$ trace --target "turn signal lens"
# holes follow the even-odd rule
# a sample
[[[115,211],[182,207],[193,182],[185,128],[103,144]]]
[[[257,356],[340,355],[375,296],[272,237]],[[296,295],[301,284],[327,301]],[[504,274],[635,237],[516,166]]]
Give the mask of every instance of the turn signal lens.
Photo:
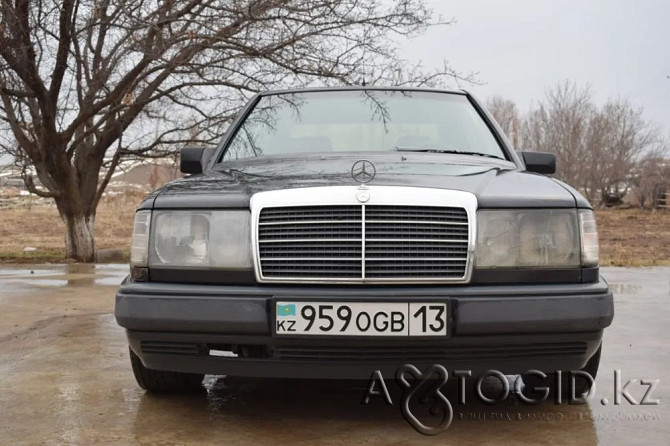
[[[147,210],[137,211],[134,219],[132,239],[131,240],[131,256],[130,260],[131,266],[138,267],[146,267],[148,260],[148,253],[149,239],[151,215],[151,211]]]
[[[598,266],[599,262],[599,245],[596,221],[594,212],[590,210],[580,210],[579,213],[580,228],[581,244],[581,250],[582,266]]]

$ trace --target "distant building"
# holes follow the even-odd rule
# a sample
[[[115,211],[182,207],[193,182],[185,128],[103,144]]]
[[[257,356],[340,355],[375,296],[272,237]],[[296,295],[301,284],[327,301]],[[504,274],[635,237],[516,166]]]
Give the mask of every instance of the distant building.
[[[0,165],[0,187],[10,187],[14,188],[23,189],[25,186],[21,176],[20,171],[10,164],[11,165]]]
[[[144,162],[134,161],[122,163],[118,166],[109,184],[108,189],[117,190],[127,188],[141,188],[147,190],[153,190],[172,180],[179,178],[181,174],[177,165],[171,160],[153,160],[150,162]]]
[[[131,188],[149,191],[157,188],[168,182],[181,176],[177,165],[171,160],[151,160],[151,162],[132,161],[122,162],[117,168],[106,190],[120,191]],[[5,188],[9,187],[19,189],[22,193],[27,193],[21,174],[21,170],[10,164],[0,165],[0,188]],[[103,170],[101,173],[101,178],[107,173]],[[39,187],[39,181],[35,177],[35,182]]]

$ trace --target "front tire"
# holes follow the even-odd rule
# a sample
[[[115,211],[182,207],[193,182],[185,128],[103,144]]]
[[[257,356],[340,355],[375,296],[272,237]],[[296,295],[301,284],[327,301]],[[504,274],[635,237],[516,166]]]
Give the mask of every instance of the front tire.
[[[130,359],[133,372],[136,380],[139,386],[149,392],[154,393],[180,393],[201,391],[204,374],[195,374],[178,372],[155,370],[146,368],[142,363],[139,357],[129,348]]]

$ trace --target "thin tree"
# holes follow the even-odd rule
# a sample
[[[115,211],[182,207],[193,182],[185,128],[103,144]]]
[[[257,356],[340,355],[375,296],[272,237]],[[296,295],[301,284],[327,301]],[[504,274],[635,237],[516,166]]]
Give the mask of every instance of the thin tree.
[[[584,184],[589,163],[589,156],[586,141],[588,133],[589,121],[594,111],[594,107],[588,87],[580,88],[572,81],[565,81],[548,90],[543,100],[539,101],[538,107],[528,114],[523,127],[523,143],[525,148],[531,148],[538,151],[554,153],[558,159],[557,168],[557,177],[575,187],[579,188],[588,195],[588,185]]]
[[[242,102],[259,90],[295,86],[374,83],[423,85],[440,83],[446,79],[462,79],[445,63],[444,68],[428,74],[400,59],[392,36],[414,36],[431,26],[449,23],[434,19],[422,0],[397,0],[391,3],[371,0],[0,0],[0,121],[11,134],[1,143],[23,169],[25,185],[33,194],[53,198],[67,227],[66,255],[81,261],[94,260],[94,227],[96,208],[120,160],[130,156],[162,156],[169,145],[197,141],[207,143],[217,139]]]
[[[494,96],[487,101],[487,107],[490,112],[498,123],[514,147],[519,149],[521,120],[517,105],[512,101],[499,96]]]
[[[657,209],[661,202],[670,192],[670,155],[670,147],[666,141],[662,141],[638,159],[632,171],[632,191],[634,196],[637,200],[640,209],[644,209],[647,204],[653,210]]]
[[[600,197],[599,204],[604,205],[621,203],[629,188],[635,181],[635,171],[639,161],[656,144],[660,142],[657,129],[652,126],[644,119],[642,109],[633,107],[629,101],[621,100],[610,101],[593,114],[589,123],[588,151],[590,160],[588,174],[583,182],[588,184],[590,190],[599,192]]]

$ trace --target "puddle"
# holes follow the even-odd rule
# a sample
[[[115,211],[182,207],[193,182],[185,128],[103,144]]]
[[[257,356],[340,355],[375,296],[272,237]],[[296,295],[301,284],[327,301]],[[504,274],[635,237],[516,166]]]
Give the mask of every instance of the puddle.
[[[45,288],[70,286],[75,287],[98,286],[118,286],[128,273],[128,264],[62,264],[56,265],[42,264],[40,265],[30,265],[4,266],[0,270],[0,295],[8,292],[25,291],[34,288],[41,289]]]
[[[6,276],[19,277],[28,276],[35,277],[54,274],[54,270],[26,269],[23,264],[21,268],[12,269],[4,268],[0,269],[0,279],[4,279]]]
[[[94,285],[107,286],[119,286],[123,280],[129,273],[125,270],[121,275],[117,276],[113,276],[100,278],[96,278],[94,281]]]
[[[57,287],[64,286],[68,284],[68,281],[64,280],[48,279],[39,279],[37,280],[31,280],[29,283],[32,285],[40,287]]]

